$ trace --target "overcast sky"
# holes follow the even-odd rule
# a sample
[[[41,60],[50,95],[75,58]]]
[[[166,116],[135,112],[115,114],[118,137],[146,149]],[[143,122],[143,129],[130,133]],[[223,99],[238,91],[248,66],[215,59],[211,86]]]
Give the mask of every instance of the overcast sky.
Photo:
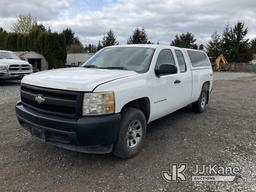
[[[249,33],[248,37],[252,38],[256,37],[256,0],[234,0],[230,1],[218,0],[193,0],[189,1],[181,0],[40,0],[0,0],[1,5],[0,18],[0,26],[9,31],[11,30],[11,26],[15,21],[17,15],[31,13],[32,16],[37,17],[38,21],[54,31],[60,31],[64,28],[70,27],[73,30],[83,43],[97,43],[99,39],[102,39],[103,35],[107,30],[112,29],[115,33],[120,44],[126,43],[127,39],[136,27],[144,27],[148,35],[149,39],[153,42],[159,42],[162,44],[169,44],[175,35],[185,32],[190,32],[194,33],[199,43],[205,43],[215,31],[222,32],[224,27],[228,24],[231,25],[238,21],[244,21],[249,28]]]

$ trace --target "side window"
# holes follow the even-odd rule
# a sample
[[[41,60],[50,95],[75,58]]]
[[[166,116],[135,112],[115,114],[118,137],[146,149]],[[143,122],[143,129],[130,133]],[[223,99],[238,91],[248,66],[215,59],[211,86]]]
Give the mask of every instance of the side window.
[[[181,74],[182,73],[186,72],[187,68],[186,69],[186,64],[183,53],[179,50],[175,50],[176,58],[177,56],[178,63],[180,70]]]
[[[189,51],[191,50],[187,51],[188,54],[191,61],[193,67],[202,67],[209,66],[211,65],[206,54],[204,52],[194,51]]]
[[[165,64],[176,65],[175,62],[173,55],[171,50],[167,49],[163,49],[165,50],[162,50],[159,54],[156,65],[156,68],[159,68],[160,65]]]

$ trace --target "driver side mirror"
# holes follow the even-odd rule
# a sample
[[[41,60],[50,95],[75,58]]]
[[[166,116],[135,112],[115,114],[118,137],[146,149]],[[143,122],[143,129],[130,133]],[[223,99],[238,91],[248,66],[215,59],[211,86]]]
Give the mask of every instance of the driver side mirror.
[[[177,72],[177,67],[175,65],[167,64],[164,64],[160,65],[159,69],[155,69],[155,74],[158,76],[165,75],[176,74]]]

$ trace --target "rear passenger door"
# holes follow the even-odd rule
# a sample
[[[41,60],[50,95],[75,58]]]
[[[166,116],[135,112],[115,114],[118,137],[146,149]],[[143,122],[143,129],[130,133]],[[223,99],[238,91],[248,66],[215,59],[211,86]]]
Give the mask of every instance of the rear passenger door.
[[[175,52],[175,56],[178,66],[178,73],[176,78],[178,82],[176,85],[176,90],[179,94],[179,100],[178,102],[179,106],[177,107],[181,108],[191,103],[192,86],[192,82],[191,71],[189,67],[186,62],[183,51],[180,49],[175,49],[174,52]]]

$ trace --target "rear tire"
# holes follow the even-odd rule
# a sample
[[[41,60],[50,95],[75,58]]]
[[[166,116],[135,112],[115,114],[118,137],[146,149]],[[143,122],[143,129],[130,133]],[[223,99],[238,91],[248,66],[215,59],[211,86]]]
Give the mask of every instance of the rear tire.
[[[209,87],[208,84],[204,84],[202,88],[202,90],[199,98],[198,101],[197,101],[193,103],[192,104],[192,110],[197,113],[203,113],[205,111],[207,102],[208,102],[208,91]]]
[[[113,154],[118,157],[124,159],[132,158],[133,157],[137,154],[138,154],[142,147],[145,138],[146,132],[146,125],[147,127],[146,119],[144,113],[140,110],[136,108],[129,107],[129,108],[124,109],[121,115],[121,126],[117,142],[114,146],[113,150]]]

